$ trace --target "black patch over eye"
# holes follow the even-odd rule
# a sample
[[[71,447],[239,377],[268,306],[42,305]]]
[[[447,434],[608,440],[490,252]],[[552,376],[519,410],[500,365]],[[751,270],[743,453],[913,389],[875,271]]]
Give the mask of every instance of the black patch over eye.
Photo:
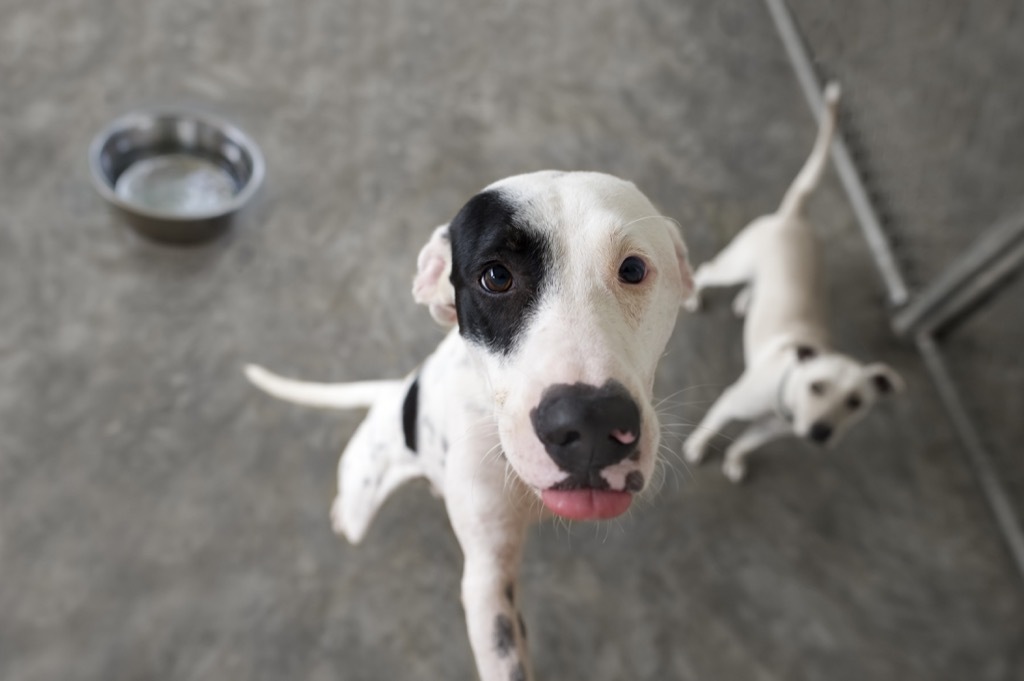
[[[849,396],[846,401],[846,406],[851,410],[855,410],[859,408],[862,404],[862,398],[858,395],[854,394]]]
[[[809,388],[812,393],[819,396],[824,394],[827,389],[827,385],[822,381],[815,381],[810,384]]]
[[[520,213],[520,204],[496,190],[491,190],[480,193],[468,201],[452,220],[449,227],[452,249],[451,283],[454,288],[459,333],[468,340],[500,355],[509,355],[522,337],[524,327],[547,289],[548,273],[554,269],[551,243],[540,229],[535,229]],[[503,293],[492,292],[482,284],[487,269],[500,264],[514,276],[509,289]]]
[[[511,272],[506,268],[498,263],[487,268],[480,279],[481,286],[486,290],[492,293],[503,293],[510,290],[513,283],[513,278]]]
[[[619,268],[618,275],[620,281],[630,284],[637,284],[642,282],[646,276],[647,268],[643,260],[635,256],[628,256],[621,264]]]

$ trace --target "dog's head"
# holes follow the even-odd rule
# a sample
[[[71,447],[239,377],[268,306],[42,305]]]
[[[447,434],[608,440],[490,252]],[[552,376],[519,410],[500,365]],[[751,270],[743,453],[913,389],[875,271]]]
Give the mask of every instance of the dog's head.
[[[693,286],[685,246],[674,223],[661,216],[634,184],[604,174],[545,172],[511,177],[490,186],[467,203],[448,226],[438,228],[420,254],[413,294],[440,324],[457,325],[475,356],[493,397],[501,444],[507,459],[522,481],[538,492],[548,509],[570,518],[604,518],[621,514],[651,478],[659,445],[659,423],[650,399],[657,365],[673,329],[681,303]]]
[[[893,369],[883,364],[864,365],[845,355],[832,352],[821,353],[815,349],[799,345],[795,350],[796,362],[781,389],[785,394],[779,394],[791,419],[796,434],[820,445],[834,446],[848,428],[863,418],[880,398],[902,391],[904,382]]]

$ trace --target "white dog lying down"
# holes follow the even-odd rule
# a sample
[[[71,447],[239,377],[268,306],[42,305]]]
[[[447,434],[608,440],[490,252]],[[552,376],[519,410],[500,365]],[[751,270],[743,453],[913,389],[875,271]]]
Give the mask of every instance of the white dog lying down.
[[[651,401],[656,368],[692,284],[685,246],[674,223],[661,216],[633,184],[603,174],[547,172],[511,177],[489,187],[469,201],[450,224],[438,228],[420,254],[413,294],[442,326],[457,326],[417,371],[404,380],[330,385],[293,382],[251,365],[246,371],[253,383],[277,397],[308,405],[332,408],[372,407],[343,453],[338,469],[338,494],[331,512],[334,529],[357,544],[377,510],[392,491],[411,478],[426,477],[442,495],[465,558],[462,592],[468,630],[480,677],[485,681],[520,681],[533,678],[515,588],[527,525],[550,513],[573,519],[602,519],[621,515],[650,481],[659,447],[659,422]]]
[[[750,421],[749,427],[727,449],[723,466],[724,475],[738,483],[746,474],[748,454],[765,443],[791,434],[821,445],[834,445],[846,430],[866,414],[879,397],[901,391],[902,379],[890,368],[882,364],[864,365],[830,348],[823,311],[823,290],[817,241],[813,228],[801,215],[806,200],[817,185],[824,170],[836,122],[839,87],[832,83],[825,90],[826,105],[813,151],[786,194],[777,213],[758,218],[744,228],[715,259],[697,268],[694,293],[685,305],[691,310],[699,309],[702,291],[708,287],[742,285],[732,307],[738,316],[746,316],[744,332],[745,373],[723,393],[684,444],[685,459],[698,463],[704,456],[710,439],[732,420]]]

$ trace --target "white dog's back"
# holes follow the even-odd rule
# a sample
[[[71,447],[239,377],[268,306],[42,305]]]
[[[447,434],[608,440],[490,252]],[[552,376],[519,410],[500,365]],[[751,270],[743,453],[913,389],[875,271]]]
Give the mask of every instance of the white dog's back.
[[[798,215],[784,217],[773,215],[760,218],[763,222],[749,235],[757,240],[758,264],[751,282],[750,299],[744,331],[744,348],[746,364],[753,364],[760,351],[769,346],[774,346],[784,336],[809,340],[821,346],[828,346],[828,335],[824,318],[819,245],[810,225]]]
[[[766,346],[775,346],[784,337],[799,337],[821,346],[828,346],[828,339],[823,306],[823,279],[821,275],[819,243],[812,227],[803,216],[803,207],[820,180],[827,163],[829,149],[835,129],[839,89],[834,84],[825,91],[825,108],[812,152],[787,192],[777,212],[757,219],[746,228],[739,238],[749,241],[741,247],[747,252],[755,255],[744,338],[746,360],[749,365]]]

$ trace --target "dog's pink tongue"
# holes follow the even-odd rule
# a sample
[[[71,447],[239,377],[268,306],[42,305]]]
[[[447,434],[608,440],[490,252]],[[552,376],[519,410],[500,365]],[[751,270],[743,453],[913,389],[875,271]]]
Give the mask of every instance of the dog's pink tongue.
[[[544,490],[541,496],[543,502],[547,508],[557,515],[574,520],[596,520],[613,518],[622,514],[629,508],[633,497],[630,493],[622,491],[592,490]]]

